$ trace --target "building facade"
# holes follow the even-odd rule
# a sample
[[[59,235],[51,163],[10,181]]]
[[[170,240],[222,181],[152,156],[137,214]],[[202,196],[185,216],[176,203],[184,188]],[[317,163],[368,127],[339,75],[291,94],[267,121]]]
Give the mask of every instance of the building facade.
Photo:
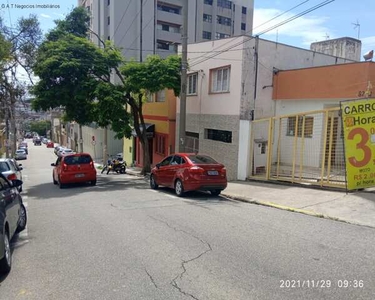
[[[133,1],[129,0],[79,0],[78,5],[85,7],[91,12],[91,28],[104,40],[112,40],[116,46],[122,48],[125,57],[140,60],[150,54],[157,54],[163,57],[177,53],[177,45],[181,43],[181,28],[183,20],[182,12],[183,0],[142,0]],[[252,35],[253,14],[254,0],[190,0],[188,10],[189,19],[188,26],[188,42],[193,43],[202,41],[219,39],[244,34]],[[90,38],[99,45],[99,40],[91,33]],[[140,51],[141,43],[142,37],[142,51]]]
[[[208,154],[226,165],[229,180],[239,179],[243,180],[247,178],[251,168],[251,162],[249,162],[249,146],[251,121],[274,116],[276,112],[275,102],[272,98],[274,74],[282,70],[339,64],[353,61],[260,39],[243,36],[240,37],[188,45],[188,56],[191,70],[188,76],[188,87],[186,127],[187,135],[197,137],[199,141],[199,152]],[[179,119],[179,101],[177,101],[177,120]],[[177,135],[179,126],[177,121]],[[212,57],[216,50],[217,55]],[[228,50],[220,52],[223,48]]]
[[[143,114],[147,130],[151,163],[152,166],[161,161],[166,156],[175,152],[176,111],[176,97],[172,90],[164,90],[149,96],[147,101],[143,106]],[[132,150],[130,147],[129,139],[124,141],[124,152],[127,152],[127,149],[134,151],[135,160],[134,162],[135,166],[142,167],[143,165],[143,151],[142,146],[134,130],[133,131],[133,135],[136,139]]]
[[[361,52],[362,44],[360,40],[348,37],[344,37],[342,38],[334,39],[317,42],[311,44],[310,49],[317,52],[335,56],[352,60],[357,61],[361,61]]]

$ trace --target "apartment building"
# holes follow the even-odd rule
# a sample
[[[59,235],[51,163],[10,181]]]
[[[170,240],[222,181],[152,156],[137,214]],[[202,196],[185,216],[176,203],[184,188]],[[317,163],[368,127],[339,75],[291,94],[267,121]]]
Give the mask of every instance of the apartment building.
[[[157,54],[163,57],[177,52],[177,47],[181,42],[181,28],[183,20],[182,12],[183,0],[139,0],[135,1],[127,0],[79,0],[78,5],[86,7],[92,13],[91,26],[93,31],[99,34],[102,39],[112,40],[115,44],[123,49],[123,54],[129,58],[143,59],[150,54]],[[214,40],[252,33],[254,0],[190,0],[188,8],[189,21],[188,26],[188,42],[193,43],[210,40]],[[91,38],[94,42],[99,43],[96,37],[91,34]],[[140,50],[141,44],[142,37],[142,53]]]

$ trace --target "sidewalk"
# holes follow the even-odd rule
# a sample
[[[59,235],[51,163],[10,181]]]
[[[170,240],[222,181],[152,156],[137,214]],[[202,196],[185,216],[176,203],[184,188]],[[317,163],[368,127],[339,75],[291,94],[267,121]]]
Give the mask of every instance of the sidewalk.
[[[287,184],[283,185],[279,183],[267,183],[252,181],[234,181],[228,183],[227,187],[220,195],[233,199],[276,208],[314,216],[327,218],[365,226],[375,227],[375,191],[368,190],[366,191],[346,194],[346,191],[336,191],[319,189]],[[128,167],[125,173],[148,179],[148,175],[144,176],[140,174],[141,168],[136,168]]]

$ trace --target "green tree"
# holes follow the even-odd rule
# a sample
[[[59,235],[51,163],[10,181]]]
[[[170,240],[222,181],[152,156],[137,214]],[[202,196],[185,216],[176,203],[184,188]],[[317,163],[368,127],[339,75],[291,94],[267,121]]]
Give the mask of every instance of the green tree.
[[[180,88],[180,58],[176,56],[171,56],[165,59],[155,56],[149,56],[143,64],[133,61],[126,61],[123,57],[120,50],[109,42],[105,42],[99,39],[102,47],[98,47],[85,38],[89,31],[88,24],[88,13],[81,7],[75,9],[62,21],[58,22],[55,29],[49,33],[39,50],[36,64],[34,70],[41,80],[34,87],[33,92],[36,97],[33,103],[33,108],[37,110],[46,110],[61,107],[65,107],[67,119],[76,121],[82,125],[94,121],[103,127],[110,126],[116,133],[116,138],[131,137],[132,124],[144,148],[144,165],[143,172],[148,172],[150,168],[150,160],[144,120],[142,112],[145,93],[153,93],[166,88],[173,89],[177,96]]]
[[[51,122],[49,121],[34,121],[30,123],[30,131],[32,132],[36,132],[41,136],[47,136],[47,130],[48,132],[51,128]]]

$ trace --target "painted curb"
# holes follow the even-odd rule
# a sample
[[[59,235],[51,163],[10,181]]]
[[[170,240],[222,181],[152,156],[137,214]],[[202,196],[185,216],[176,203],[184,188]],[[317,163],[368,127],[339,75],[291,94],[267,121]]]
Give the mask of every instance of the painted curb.
[[[230,199],[253,204],[270,207],[282,210],[308,215],[314,217],[322,218],[326,219],[340,222],[353,225],[369,227],[370,228],[375,228],[375,226],[372,226],[367,224],[363,224],[358,222],[350,221],[318,213],[312,211],[295,208],[277,204],[271,202],[255,200],[256,199],[251,199],[239,196],[227,194],[225,193],[221,193],[221,195]]]

